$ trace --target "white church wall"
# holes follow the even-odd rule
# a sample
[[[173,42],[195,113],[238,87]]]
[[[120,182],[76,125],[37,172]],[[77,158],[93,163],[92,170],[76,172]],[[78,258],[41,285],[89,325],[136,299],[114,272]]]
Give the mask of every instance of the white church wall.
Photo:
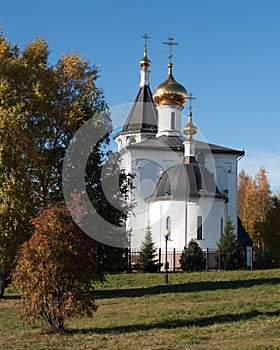
[[[217,242],[219,241],[221,232],[221,222],[225,222],[225,208],[224,201],[220,200],[216,200],[213,202],[208,199],[202,199],[188,202],[187,207],[187,245],[192,238],[197,241],[202,249],[217,249]],[[197,228],[198,230],[197,219],[200,215],[202,219],[202,239],[197,240]]]
[[[151,230],[154,244],[155,243],[156,248],[162,248],[162,238],[164,234],[166,231],[165,227],[163,225],[162,211],[163,211],[162,205],[162,201],[154,201],[156,202],[151,202],[147,204],[148,217],[150,222]]]
[[[205,160],[205,166],[211,171],[211,166],[213,173],[213,167],[212,165],[209,167],[209,163],[212,164],[214,160],[215,168],[214,173],[215,179],[218,189],[222,194],[226,194],[229,200],[226,206],[227,211],[225,215],[230,217],[235,228],[236,228],[235,232],[237,233],[237,175],[237,156],[233,154],[213,154],[213,156],[206,155]]]
[[[144,202],[140,202],[133,211],[133,213],[129,218],[129,227],[131,234],[131,248],[134,249],[138,249],[143,241],[147,229],[148,223],[148,219],[146,207]]]
[[[120,168],[124,170],[126,174],[131,173],[132,164],[131,163],[131,156],[130,152],[126,150],[127,151],[121,151],[120,154]]]
[[[153,237],[153,240],[158,248],[165,248],[165,238],[164,236],[168,229],[167,224],[167,218],[169,217],[171,222],[170,229],[170,239],[168,243],[168,249],[172,249],[181,250],[193,239],[197,241],[202,249],[206,249],[207,248],[213,250],[217,249],[217,244],[220,238],[222,227],[226,219],[224,201],[216,199],[213,203],[210,199],[195,199],[191,201],[160,200],[149,203],[149,212],[150,224]],[[202,216],[202,239],[197,240],[197,220],[198,216]]]
[[[175,201],[163,200],[149,203],[149,213],[150,221],[153,237],[155,243],[158,248],[165,248],[165,235],[169,228],[170,234],[168,244],[168,249],[183,249],[185,242],[185,201]],[[170,219],[170,225],[168,228],[167,220],[168,216]]]

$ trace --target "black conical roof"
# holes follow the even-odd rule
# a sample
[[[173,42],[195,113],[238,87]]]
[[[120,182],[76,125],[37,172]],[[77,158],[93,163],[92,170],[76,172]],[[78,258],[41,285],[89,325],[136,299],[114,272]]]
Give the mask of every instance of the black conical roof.
[[[249,235],[245,229],[240,218],[238,216],[238,240],[241,246],[253,246],[253,242]]]
[[[150,198],[154,199],[164,197],[181,198],[200,197],[198,196],[221,198],[227,201],[227,197],[220,193],[216,185],[213,174],[205,167],[192,161],[191,163],[174,166],[166,170],[158,182],[154,192]]]
[[[119,133],[136,132],[148,132],[156,134],[157,132],[157,112],[156,107],[153,100],[152,93],[149,86],[147,85],[142,87],[141,86],[132,107],[125,123],[121,132]]]

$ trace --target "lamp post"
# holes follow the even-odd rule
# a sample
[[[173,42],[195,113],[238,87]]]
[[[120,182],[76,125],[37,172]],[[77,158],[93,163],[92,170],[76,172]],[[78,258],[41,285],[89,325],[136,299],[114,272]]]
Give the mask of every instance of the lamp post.
[[[165,284],[168,284],[168,267],[167,250],[168,240],[170,233],[170,231],[167,231],[164,236],[165,236],[165,271],[164,280]]]

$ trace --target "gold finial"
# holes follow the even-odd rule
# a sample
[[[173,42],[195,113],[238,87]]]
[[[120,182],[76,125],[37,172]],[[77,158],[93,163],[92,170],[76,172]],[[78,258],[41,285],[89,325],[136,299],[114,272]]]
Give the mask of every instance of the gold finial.
[[[164,42],[162,43],[169,46],[169,49],[170,53],[168,57],[169,58],[169,62],[168,66],[169,70],[169,74],[172,74],[172,69],[173,65],[172,62],[172,58],[174,55],[172,53],[172,46],[177,46],[180,44],[173,42],[174,39],[171,35],[168,39],[168,42]]]
[[[169,78],[172,77],[172,71],[173,65],[174,64],[170,63],[168,65],[168,76]]]
[[[151,62],[147,57],[147,39],[151,39],[150,38],[146,33],[141,37],[144,39],[144,56],[142,60],[140,61],[140,65],[144,70],[148,68],[151,64]]]
[[[193,108],[192,104],[192,100],[196,100],[196,98],[194,98],[192,93],[189,93],[188,98],[190,102],[189,111],[188,117],[189,116],[187,125],[185,126],[183,131],[187,136],[187,140],[192,140],[194,135],[196,134],[198,130],[196,126],[193,124],[192,117],[192,108]]]

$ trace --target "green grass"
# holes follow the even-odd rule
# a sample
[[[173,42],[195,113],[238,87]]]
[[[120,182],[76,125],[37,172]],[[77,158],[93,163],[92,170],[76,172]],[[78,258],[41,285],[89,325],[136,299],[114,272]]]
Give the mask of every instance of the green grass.
[[[111,349],[131,349],[135,350],[150,349],[206,349],[271,350],[280,349],[280,270],[249,271],[169,274],[169,286],[163,284],[163,274],[124,274],[106,276],[106,283],[96,285],[96,302],[99,307],[93,318],[75,318],[67,322],[69,333],[62,335],[49,334],[39,325],[24,325],[18,316],[15,307],[16,300],[13,294],[7,295],[6,299],[0,300],[0,349],[7,349]]]

